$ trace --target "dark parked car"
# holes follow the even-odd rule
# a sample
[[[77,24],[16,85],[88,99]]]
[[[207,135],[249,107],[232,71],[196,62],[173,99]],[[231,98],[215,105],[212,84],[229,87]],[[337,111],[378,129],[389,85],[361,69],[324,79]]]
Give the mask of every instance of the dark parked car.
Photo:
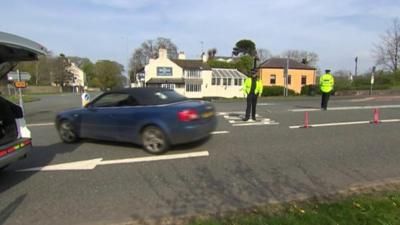
[[[68,143],[77,141],[80,138],[87,138],[121,142],[129,142],[142,145],[145,150],[153,154],[159,154],[167,150],[169,146],[179,144],[191,142],[203,139],[209,136],[211,132],[215,130],[216,124],[215,108],[211,103],[198,100],[190,100],[184,97],[172,90],[160,88],[127,88],[103,93],[88,104],[83,108],[63,112],[57,115],[56,120],[56,125],[62,140]]]
[[[31,137],[30,132],[26,126],[21,107],[11,102],[0,96],[0,169],[21,158],[25,158],[31,149]],[[30,40],[8,33],[0,32],[0,83],[6,83],[7,81],[6,74],[14,68],[19,61],[26,61],[37,60],[38,55],[46,54],[45,48],[38,44]]]

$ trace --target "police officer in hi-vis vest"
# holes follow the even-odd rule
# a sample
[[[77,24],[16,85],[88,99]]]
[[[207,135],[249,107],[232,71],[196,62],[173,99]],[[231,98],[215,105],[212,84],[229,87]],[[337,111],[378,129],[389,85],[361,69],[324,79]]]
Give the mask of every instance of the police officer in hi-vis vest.
[[[327,110],[327,109],[329,98],[334,86],[334,78],[331,73],[330,75],[330,70],[325,70],[325,74],[320,77],[319,85],[320,83],[320,89],[322,93],[321,106],[321,110]]]
[[[250,117],[250,111],[251,109],[252,121],[256,121],[256,113],[257,97],[262,95],[263,90],[263,86],[261,81],[260,81],[256,70],[253,70],[252,73],[251,77],[246,78],[243,85],[243,91],[247,99],[246,114],[244,119],[243,117],[243,121],[248,121]]]

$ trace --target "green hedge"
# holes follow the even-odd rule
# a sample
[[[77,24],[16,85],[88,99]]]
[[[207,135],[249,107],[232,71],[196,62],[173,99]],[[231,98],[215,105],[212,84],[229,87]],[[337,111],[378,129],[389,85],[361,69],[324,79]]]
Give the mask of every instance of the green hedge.
[[[371,86],[370,82],[371,80],[371,74],[361,76],[353,77],[353,82],[347,77],[335,77],[334,91],[348,91],[369,90]],[[376,74],[374,78],[375,81],[373,87],[374,90],[384,90],[392,88],[396,86],[400,86],[400,72],[396,73],[385,73],[381,72]],[[302,87],[301,91],[301,95],[313,95],[320,94],[320,89],[318,84],[316,85],[307,85]]]
[[[263,92],[262,96],[283,96],[284,88],[283,86],[264,86],[263,88]],[[292,96],[296,95],[295,91],[290,89],[288,91],[288,95],[291,96]]]

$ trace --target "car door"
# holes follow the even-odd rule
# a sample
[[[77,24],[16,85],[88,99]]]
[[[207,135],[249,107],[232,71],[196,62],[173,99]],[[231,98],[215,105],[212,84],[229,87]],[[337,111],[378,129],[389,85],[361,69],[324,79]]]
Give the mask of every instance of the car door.
[[[102,95],[89,104],[87,108],[82,112],[81,117],[81,137],[100,139],[105,140],[109,140],[113,141],[118,140],[118,116],[121,112],[121,108],[123,108],[125,100],[129,98],[129,94],[125,93],[107,93]]]
[[[120,103],[122,105],[118,111],[118,115],[116,119],[117,123],[118,137],[118,141],[125,142],[134,142],[132,143],[138,142],[139,137],[135,136],[135,135],[140,127],[143,117],[148,111],[146,110],[148,107],[142,105],[137,101],[136,96],[130,95],[126,100]]]

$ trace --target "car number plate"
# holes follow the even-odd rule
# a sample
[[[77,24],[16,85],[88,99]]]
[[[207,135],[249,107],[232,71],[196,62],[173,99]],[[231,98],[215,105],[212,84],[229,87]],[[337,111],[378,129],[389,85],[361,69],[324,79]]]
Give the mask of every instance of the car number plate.
[[[208,118],[213,116],[214,114],[214,112],[206,112],[202,114],[203,119],[204,118]]]

